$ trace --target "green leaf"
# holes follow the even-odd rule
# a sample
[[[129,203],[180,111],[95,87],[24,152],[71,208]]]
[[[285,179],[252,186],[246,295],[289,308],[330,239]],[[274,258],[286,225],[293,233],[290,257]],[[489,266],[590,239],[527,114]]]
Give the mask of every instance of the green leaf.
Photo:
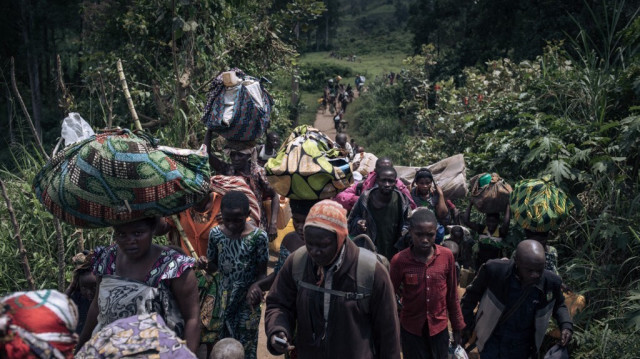
[[[553,176],[556,183],[559,184],[565,179],[574,179],[575,177],[571,172],[571,166],[561,159],[557,159],[550,162],[545,171]]]

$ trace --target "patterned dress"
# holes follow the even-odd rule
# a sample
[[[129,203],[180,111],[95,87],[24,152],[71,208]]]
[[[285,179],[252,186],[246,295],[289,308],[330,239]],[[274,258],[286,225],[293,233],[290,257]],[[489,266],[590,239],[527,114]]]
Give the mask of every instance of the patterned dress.
[[[187,347],[185,341],[177,337],[175,333],[167,327],[162,318],[155,313],[151,313],[119,319],[106,326],[86,343],[76,355],[76,359],[115,358],[125,357],[130,358],[171,359],[195,359],[196,357]]]
[[[220,324],[213,333],[203,333],[203,341],[207,342],[208,336],[214,336],[218,339],[231,337],[243,343],[246,358],[251,359],[256,358],[256,353],[258,338],[258,328],[260,320],[261,307],[253,308],[246,302],[246,296],[249,288],[257,279],[257,268],[259,263],[268,261],[268,238],[265,231],[257,228],[250,234],[239,239],[232,239],[226,236],[219,227],[214,227],[210,234],[207,255],[208,260],[218,264],[218,289],[216,301],[221,307]]]
[[[97,249],[95,253],[93,269],[95,275],[102,278],[99,288],[98,303],[99,308],[98,323],[93,331],[93,336],[105,326],[119,319],[142,314],[158,313],[164,320],[168,327],[181,337],[184,333],[184,320],[169,285],[169,280],[180,277],[185,271],[194,266],[195,259],[185,256],[170,248],[164,248],[150,271],[142,282],[118,276],[116,272],[117,244],[108,247]]]

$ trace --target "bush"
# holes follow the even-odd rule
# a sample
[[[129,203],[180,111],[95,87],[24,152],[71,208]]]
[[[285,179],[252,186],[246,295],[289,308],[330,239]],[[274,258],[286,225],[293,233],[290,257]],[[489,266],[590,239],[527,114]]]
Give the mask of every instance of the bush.
[[[327,80],[340,76],[344,78],[354,76],[352,69],[349,67],[335,64],[325,63],[319,63],[309,64],[308,63],[302,65],[300,69],[300,77],[301,75],[300,86],[301,90],[317,92],[319,88],[322,89],[327,85]]]

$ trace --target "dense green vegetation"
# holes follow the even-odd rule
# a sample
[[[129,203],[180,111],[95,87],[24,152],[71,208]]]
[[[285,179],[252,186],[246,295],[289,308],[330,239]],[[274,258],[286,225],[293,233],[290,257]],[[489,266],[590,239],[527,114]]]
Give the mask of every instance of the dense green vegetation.
[[[581,26],[579,36],[547,44],[539,56],[517,62],[505,57],[498,57],[477,67],[467,67],[458,76],[436,79],[437,65],[449,59],[431,45],[423,46],[420,54],[406,59],[399,85],[389,86],[382,82],[372,84],[356,106],[354,138],[373,152],[390,156],[398,163],[409,165],[423,165],[457,153],[465,153],[470,175],[484,171],[498,172],[512,183],[520,179],[551,175],[557,184],[569,193],[577,207],[573,215],[554,234],[554,244],[560,252],[561,273],[568,285],[587,296],[588,308],[576,318],[575,358],[636,357],[639,349],[637,341],[640,325],[640,190],[638,149],[640,145],[640,19],[631,17],[632,21],[623,21],[620,5],[605,12],[594,8],[591,22],[599,26],[594,33]]]

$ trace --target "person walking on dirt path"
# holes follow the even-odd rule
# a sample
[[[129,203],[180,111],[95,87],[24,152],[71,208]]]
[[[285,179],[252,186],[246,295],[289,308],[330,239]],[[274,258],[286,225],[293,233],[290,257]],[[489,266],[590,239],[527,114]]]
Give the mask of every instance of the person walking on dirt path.
[[[351,159],[353,158],[353,150],[350,143],[348,142],[347,135],[344,133],[338,133],[335,138],[336,149],[337,148],[338,148],[343,156],[348,158]]]
[[[388,272],[372,253],[358,247],[348,239],[346,211],[335,201],[323,200],[312,207],[304,226],[305,247],[299,249],[285,263],[277,277],[266,300],[265,330],[267,338],[267,348],[273,355],[280,355],[295,347],[299,358],[312,359],[358,358],[365,359],[383,358],[388,359],[400,359],[400,335],[395,296]],[[363,278],[357,279],[357,274],[367,268],[365,289],[358,289],[358,283],[362,283]]]
[[[250,187],[254,193],[261,207],[261,218],[260,225],[268,234],[270,241],[274,240],[277,236],[277,220],[280,207],[279,195],[271,186],[267,179],[266,172],[264,168],[257,163],[257,154],[255,145],[248,145],[243,142],[226,142],[225,151],[231,160],[230,164],[225,162],[216,156],[212,151],[211,142],[214,133],[210,130],[208,130],[204,142],[208,149],[209,153],[209,162],[212,170],[219,174],[234,176],[241,176]],[[263,204],[267,199],[271,199],[271,217],[267,219],[267,212]]]
[[[390,275],[395,291],[402,299],[402,307],[400,313],[403,358],[422,359],[448,359],[449,340],[448,321],[451,321],[455,348],[461,341],[461,331],[465,326],[457,294],[457,271],[454,256],[449,249],[435,244],[437,221],[433,212],[427,208],[417,208],[408,220],[412,246],[397,253],[390,262]]]
[[[257,355],[258,331],[261,313],[260,306],[255,307],[246,301],[249,288],[256,282],[266,277],[268,258],[268,237],[264,230],[256,227],[246,220],[249,216],[249,201],[246,195],[239,191],[229,191],[223,196],[221,206],[222,224],[212,229],[209,236],[209,243],[206,257],[200,257],[197,265],[211,273],[217,273],[219,280],[214,307],[219,309],[219,317],[213,318],[214,323],[206,323],[214,329],[202,331],[202,341],[206,343],[210,352],[212,344],[219,339],[231,337],[241,342],[247,359],[255,359]]]
[[[508,235],[510,222],[510,207],[508,204],[505,211],[502,223],[500,226],[500,214],[496,213],[490,213],[485,215],[485,224],[478,223],[470,221],[470,215],[473,204],[470,203],[462,219],[463,223],[469,228],[473,230],[479,234],[478,241],[478,251],[476,263],[476,269],[489,260],[503,257],[502,249],[504,248],[504,239]]]
[[[376,186],[364,192],[359,198],[349,216],[349,235],[354,236],[361,234],[367,234],[375,244],[377,252],[390,260],[397,252],[395,245],[407,229],[407,220],[410,208],[408,198],[396,188],[397,172],[393,167],[382,167],[377,171]]]
[[[337,195],[334,200],[341,204],[347,211],[351,211],[358,200],[359,196],[365,191],[375,187],[377,176],[377,172],[380,168],[387,167],[393,167],[393,163],[389,157],[381,157],[376,160],[374,171],[368,174],[367,178],[360,183],[351,186]],[[403,182],[399,179],[397,179],[395,184],[396,188],[406,196],[411,209],[415,209],[416,205],[413,201],[409,190]],[[354,168],[359,167],[354,164]]]
[[[269,132],[266,136],[266,140],[264,144],[257,146],[256,151],[258,155],[258,164],[263,167],[270,158],[275,158],[281,143],[280,136],[275,132]]]
[[[469,339],[472,329],[477,333],[476,343],[482,359],[496,359],[529,358],[539,351],[549,323],[549,318],[553,316],[561,331],[560,346],[566,346],[572,338],[573,324],[561,290],[562,280],[550,271],[544,269],[545,263],[545,250],[539,242],[532,240],[524,240],[517,246],[515,260],[490,260],[482,266],[474,280],[467,288],[461,302],[462,313],[467,326],[463,332],[463,344]],[[477,315],[473,312],[478,304]]]

